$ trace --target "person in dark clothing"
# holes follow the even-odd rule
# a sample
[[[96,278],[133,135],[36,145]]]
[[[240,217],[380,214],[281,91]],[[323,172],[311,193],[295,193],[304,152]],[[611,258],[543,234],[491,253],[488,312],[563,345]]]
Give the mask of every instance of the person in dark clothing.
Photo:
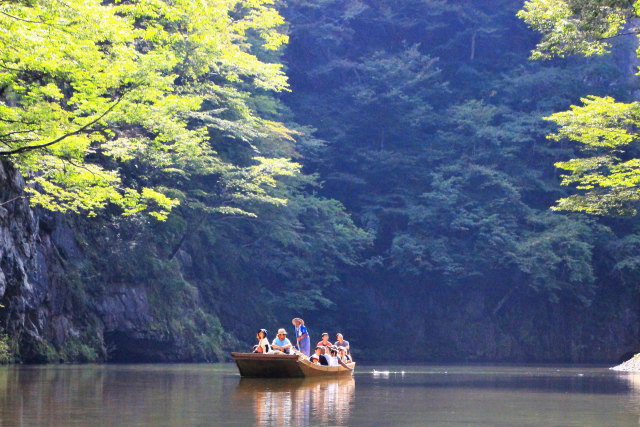
[[[315,351],[310,357],[310,360],[312,363],[321,364],[320,360],[323,355],[322,347],[317,347],[316,346]]]
[[[329,360],[326,354],[326,350],[327,351],[325,346],[317,346],[316,348],[316,352],[317,354],[319,350],[320,351],[319,358],[320,365],[327,366],[329,366]]]

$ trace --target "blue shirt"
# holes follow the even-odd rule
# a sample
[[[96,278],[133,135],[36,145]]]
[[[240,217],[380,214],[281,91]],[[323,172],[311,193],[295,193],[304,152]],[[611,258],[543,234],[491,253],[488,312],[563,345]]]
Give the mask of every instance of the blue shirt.
[[[300,325],[297,329],[296,327],[297,333],[297,337],[299,337],[305,334],[307,334],[307,329],[305,325]]]
[[[296,328],[296,337],[301,339],[298,342],[298,347],[301,352],[307,356],[311,355],[310,354],[310,341],[307,329],[303,324]]]
[[[287,337],[286,339],[286,336],[284,340],[280,340],[277,336],[273,341],[272,344],[273,346],[277,345],[278,346],[284,347],[288,345],[291,345],[291,343]]]

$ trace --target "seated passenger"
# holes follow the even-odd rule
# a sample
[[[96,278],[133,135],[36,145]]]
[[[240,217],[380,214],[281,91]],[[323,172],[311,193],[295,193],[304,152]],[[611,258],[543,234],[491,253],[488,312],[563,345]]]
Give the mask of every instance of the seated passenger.
[[[337,349],[338,348],[332,347],[328,349],[329,353],[328,360],[328,366],[339,366],[340,364],[338,360],[337,353]]]
[[[347,363],[351,363],[352,361],[351,357],[347,354],[347,349],[344,347],[338,347],[338,354],[341,361],[346,364]]]
[[[316,349],[316,354],[319,354],[319,359],[320,365],[327,366],[329,366],[329,357],[327,353],[327,348],[329,347],[323,346],[317,346]]]
[[[326,361],[323,356],[323,348],[321,347],[316,347],[315,351],[310,357],[310,361],[313,363],[317,364],[321,364],[321,358]]]
[[[331,347],[332,345],[329,341],[329,334],[326,332],[324,332],[321,337],[322,337],[321,341],[317,343],[317,346]]]
[[[274,350],[277,350],[287,354],[289,354],[292,345],[288,338],[286,338],[287,333],[284,328],[280,328],[276,337],[273,341],[271,345]]]
[[[341,333],[337,333],[336,336],[337,341],[336,341],[334,345],[338,347],[344,347],[346,348],[346,352],[349,356],[351,354],[350,351],[350,345],[348,341],[344,340],[343,336]]]
[[[254,348],[254,353],[261,353],[266,354],[270,352],[270,346],[266,337],[267,335],[267,330],[265,329],[260,329],[257,334],[256,337],[258,339],[258,343]]]

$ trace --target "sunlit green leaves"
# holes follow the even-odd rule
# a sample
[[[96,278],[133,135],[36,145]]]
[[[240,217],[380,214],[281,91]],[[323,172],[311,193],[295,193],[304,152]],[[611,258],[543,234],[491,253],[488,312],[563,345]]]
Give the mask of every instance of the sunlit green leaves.
[[[551,115],[546,119],[554,122],[560,126],[558,131],[548,137],[554,140],[570,139],[582,143],[588,148],[621,148],[637,140],[640,135],[634,132],[634,128],[640,121],[640,103],[620,103],[609,97],[589,96],[581,99],[583,106],[572,105],[569,111],[562,112]]]
[[[564,56],[574,54],[581,54],[586,56],[601,55],[607,52],[611,45],[606,40],[618,34],[626,23],[629,16],[629,2],[604,1],[596,0],[581,1],[571,0],[530,0],[525,2],[524,7],[518,14],[530,27],[542,33],[543,37],[532,54],[532,59],[549,59],[556,56]]]
[[[573,186],[582,191],[559,200],[553,209],[585,212],[593,214],[636,214],[640,195],[640,161],[625,154],[636,145],[640,136],[637,130],[640,124],[640,106],[637,102],[625,103],[616,102],[612,97],[589,96],[581,99],[583,106],[572,105],[570,110],[551,115],[546,119],[556,123],[560,128],[548,137],[556,141],[570,140],[578,143],[588,156],[555,163],[557,167],[568,173],[562,176],[562,184]],[[606,40],[618,35],[629,19],[637,16],[640,3],[617,0],[596,1],[556,0],[532,0],[527,2],[518,15],[533,28],[541,32],[543,38],[532,55],[533,58],[546,58],[576,54],[587,56],[606,53],[609,46]]]
[[[271,132],[272,127],[246,106],[244,99],[226,95],[239,92],[235,86],[283,91],[287,83],[280,64],[263,62],[253,53],[249,33],[259,35],[265,49],[276,49],[287,40],[278,28],[284,23],[270,0],[178,1],[148,0],[108,3],[92,0],[52,1],[0,3],[0,114],[0,155],[9,156],[27,178],[32,203],[52,210],[86,212],[92,215],[109,204],[119,205],[125,215],[146,211],[161,220],[179,201],[162,195],[163,182],[178,171],[184,177],[232,172],[238,168],[221,160],[212,148],[207,122],[195,127],[192,122],[208,97],[223,94],[217,101],[224,108],[234,102],[242,109],[254,135]],[[263,188],[265,176],[276,176],[263,170],[264,174],[245,174],[244,179],[257,181],[243,184]],[[139,172],[133,180],[122,173],[135,169]],[[218,80],[219,85],[204,82]]]
[[[640,199],[640,160],[634,159],[623,161],[620,157],[629,144],[636,143],[640,135],[635,132],[640,122],[640,105],[636,103],[620,103],[609,97],[600,97],[590,96],[582,99],[583,106],[571,106],[570,110],[551,115],[547,119],[559,125],[558,131],[548,137],[556,141],[569,140],[580,143],[583,150],[594,155],[555,163],[555,166],[568,172],[562,176],[562,184],[582,190],[582,194],[576,194],[560,199],[552,209],[559,210],[578,211],[594,214],[635,214],[638,210],[634,206]]]
[[[639,137],[636,130],[640,122],[640,105],[636,103],[619,103],[608,97],[590,96],[582,100],[583,106],[572,106],[570,110],[554,114],[547,119],[559,124],[559,130],[548,137],[557,141],[568,139],[582,144],[580,148],[595,155],[558,162],[554,165],[569,173],[563,175],[562,185],[574,185],[582,193],[560,199],[554,209],[559,210],[581,211],[594,214],[632,214],[636,212],[634,205],[640,200],[640,159],[620,160],[628,144],[636,143]]]

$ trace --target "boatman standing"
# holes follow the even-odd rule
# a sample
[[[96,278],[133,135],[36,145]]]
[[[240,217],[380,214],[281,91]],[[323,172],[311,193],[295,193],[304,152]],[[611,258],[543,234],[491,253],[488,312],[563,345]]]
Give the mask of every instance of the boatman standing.
[[[296,338],[298,345],[299,350],[309,358],[310,352],[310,341],[306,326],[304,324],[304,320],[300,318],[292,318],[292,323],[295,327],[296,334]]]

